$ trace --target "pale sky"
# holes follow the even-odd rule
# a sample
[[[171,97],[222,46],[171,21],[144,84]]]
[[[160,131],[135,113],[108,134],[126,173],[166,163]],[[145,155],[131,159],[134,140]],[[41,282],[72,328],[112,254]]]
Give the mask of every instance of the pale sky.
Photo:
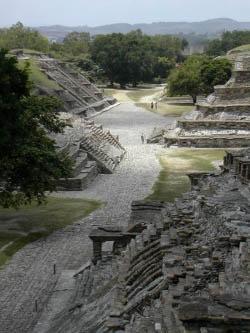
[[[199,21],[207,19],[223,17],[232,18],[241,21],[250,21],[250,0],[0,0],[0,26],[7,26],[20,21],[26,25],[33,26],[59,24],[72,26],[83,25],[95,26],[113,23],[147,23],[163,21]]]

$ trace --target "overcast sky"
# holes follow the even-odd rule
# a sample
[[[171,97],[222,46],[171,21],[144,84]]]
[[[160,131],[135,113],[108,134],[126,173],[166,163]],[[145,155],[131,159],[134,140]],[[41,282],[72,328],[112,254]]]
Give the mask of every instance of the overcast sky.
[[[13,24],[20,21],[26,25],[34,26],[45,25],[59,24],[75,26],[78,25],[85,25],[94,26],[112,23],[118,23],[122,22],[131,23],[148,23],[162,21],[199,21],[212,18],[225,17],[236,19],[242,21],[250,21],[250,0],[38,0],[0,0],[0,25],[5,26]]]

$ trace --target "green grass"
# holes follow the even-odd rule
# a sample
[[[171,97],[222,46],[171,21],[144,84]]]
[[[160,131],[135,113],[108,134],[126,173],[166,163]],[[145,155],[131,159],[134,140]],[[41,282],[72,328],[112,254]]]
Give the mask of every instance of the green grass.
[[[194,108],[193,106],[185,105],[171,105],[164,102],[158,102],[158,106],[157,111],[154,107],[154,109],[151,109],[151,107],[150,103],[136,103],[136,106],[141,107],[148,110],[149,111],[157,113],[163,116],[168,116],[179,117],[188,112],[192,111]]]
[[[165,153],[159,156],[160,163],[162,167],[159,177],[153,188],[153,194],[148,197],[149,200],[156,200],[172,202],[186,192],[190,191],[190,183],[189,179],[185,174],[189,172],[199,172],[197,171],[208,172],[215,170],[214,161],[222,161],[225,153],[223,149],[166,149]]]
[[[104,93],[106,96],[110,96],[113,97],[115,95],[116,91],[116,89],[106,88],[105,90],[104,88]]]
[[[150,88],[146,89],[141,89],[131,90],[127,92],[128,97],[135,102],[139,102],[142,98],[149,96],[150,96],[156,92],[154,88]]]
[[[245,44],[247,45],[243,45],[233,49],[228,52],[228,55],[239,53],[246,52],[250,52],[250,44]]]
[[[34,241],[42,237],[46,237],[54,231],[64,227],[88,215],[92,212],[100,207],[102,203],[91,200],[78,199],[60,198],[49,197],[47,204],[39,205],[35,204],[35,203],[30,206],[24,207],[18,210],[12,209],[0,209],[0,249],[4,246],[6,246],[2,251],[0,250],[0,266],[6,263],[16,252],[29,243]]]
[[[60,88],[58,84],[52,80],[48,79],[48,77],[41,71],[39,66],[35,59],[30,58],[29,60],[19,60],[19,64],[21,68],[23,68],[27,61],[30,65],[30,79],[35,85],[39,85],[50,89],[58,89]]]

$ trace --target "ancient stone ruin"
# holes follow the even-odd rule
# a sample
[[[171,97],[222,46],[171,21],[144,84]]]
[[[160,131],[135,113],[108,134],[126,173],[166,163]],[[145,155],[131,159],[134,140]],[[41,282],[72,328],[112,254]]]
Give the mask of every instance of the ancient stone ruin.
[[[27,51],[22,51],[17,54],[19,59],[27,60],[32,59],[39,68],[39,69],[50,81],[54,83],[57,88],[52,89],[52,88],[45,85],[35,83],[36,93],[57,96],[63,103],[62,111],[73,113],[73,114],[85,117],[90,117],[107,108],[115,104],[116,100],[112,97],[103,96],[103,93],[80,72],[79,69],[75,68],[69,63],[57,60],[46,55],[37,52],[31,54]]]
[[[115,104],[116,100],[111,97],[104,97],[101,91],[76,69],[69,65],[68,63],[59,61],[39,52],[17,51],[17,55],[19,59],[35,62],[38,71],[58,87],[53,89],[45,84],[41,85],[36,82],[34,92],[40,95],[48,95],[57,96],[62,102],[62,107],[60,111],[61,118],[66,118],[70,126],[66,128],[63,134],[51,136],[55,141],[57,149],[63,153],[67,154],[72,160],[74,165],[71,177],[67,179],[61,179],[58,184],[58,189],[62,190],[79,191],[85,189],[95,178],[100,173],[113,173],[116,167],[122,159],[125,153],[125,150],[120,143],[118,138],[113,135],[108,130],[104,131],[101,125],[95,125],[94,121],[90,119],[96,116],[102,111],[107,110]]]
[[[64,103],[65,111],[69,111],[75,114],[87,117],[106,108],[115,103],[115,99],[111,97],[105,97],[104,99],[102,92],[93,84],[88,80],[82,74],[70,67],[67,63],[57,61],[54,59],[46,56],[42,56],[39,60],[41,68],[48,77],[50,79],[56,82],[61,88],[60,90],[56,90],[55,92]]]
[[[126,152],[122,145],[120,143],[118,138],[113,135],[107,130],[105,131],[101,125],[95,125],[94,121],[87,121],[82,118],[70,119],[71,127],[66,127],[64,133],[54,136],[58,150],[69,155],[74,163],[72,174],[72,177],[67,179],[61,179],[58,184],[58,189],[62,190],[79,191],[85,189],[95,178],[100,173],[109,174],[113,173],[116,167],[123,158]]]
[[[214,174],[190,174],[192,190],[173,203],[143,202],[135,202],[132,206],[132,213],[127,228],[123,230],[104,225],[94,228],[90,235],[94,244],[93,263],[89,262],[77,271],[63,271],[49,302],[35,329],[35,333],[48,332],[94,332],[120,332],[133,333],[137,332],[202,333],[250,332],[250,187],[250,149],[244,150],[231,150],[227,152],[221,171]],[[113,253],[102,249],[102,243],[113,241]]]
[[[223,86],[215,86],[214,93],[207,97],[206,102],[199,102],[196,106],[195,110],[179,119],[175,125],[170,128],[163,131],[163,133],[153,134],[149,142],[157,142],[161,141],[168,146],[175,145],[183,147],[195,147],[199,148],[216,147],[246,147],[250,145],[250,54],[244,54],[237,57],[235,61],[232,78]]]

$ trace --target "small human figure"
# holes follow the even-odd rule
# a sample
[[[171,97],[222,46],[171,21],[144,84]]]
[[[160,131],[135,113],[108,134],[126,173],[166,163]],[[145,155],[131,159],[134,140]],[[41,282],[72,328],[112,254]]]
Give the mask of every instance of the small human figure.
[[[151,109],[155,108],[154,107],[154,104],[152,100],[151,105]]]
[[[145,141],[145,140],[143,132],[141,135],[141,141],[143,145]]]
[[[155,104],[155,108],[157,111],[158,107],[158,102],[156,100]]]

